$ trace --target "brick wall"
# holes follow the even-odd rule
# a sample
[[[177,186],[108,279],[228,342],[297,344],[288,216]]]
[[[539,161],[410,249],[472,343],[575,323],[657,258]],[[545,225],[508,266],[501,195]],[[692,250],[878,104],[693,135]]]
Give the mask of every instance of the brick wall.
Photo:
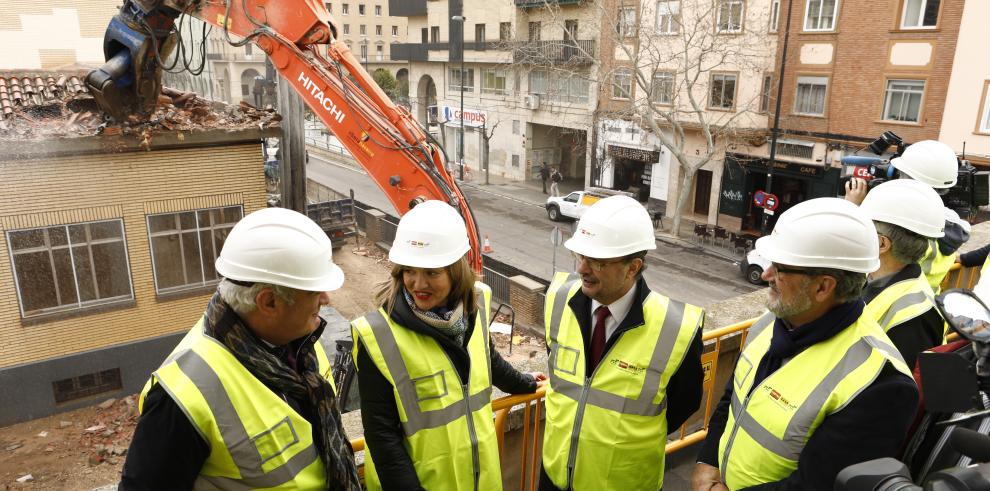
[[[203,291],[187,296],[159,297],[156,293],[148,243],[147,214],[236,205],[242,205],[246,214],[265,206],[266,198],[261,156],[258,145],[253,143],[216,147],[130,153],[105,154],[32,160],[0,161],[0,194],[4,199],[0,214],[0,368],[83,352],[187,330],[203,312],[210,293]],[[105,312],[83,311],[60,319],[22,321],[6,236],[8,230],[74,223],[101,219],[123,219],[134,297],[133,305]]]
[[[547,287],[525,276],[520,275],[509,278],[509,302],[514,310],[516,323],[526,328],[542,333],[544,326],[543,291]]]
[[[938,137],[964,2],[942,2],[937,29],[905,31],[899,29],[899,19],[904,0],[892,2],[839,2],[835,32],[803,32],[806,2],[794,2],[781,109],[781,127],[785,129],[852,136],[873,139],[888,130],[893,131],[909,142]],[[891,78],[927,79],[919,123],[880,121],[887,81]],[[829,83],[825,117],[796,116],[792,113],[798,76],[829,76]],[[905,42],[925,42],[931,45],[931,60],[926,66],[892,65],[890,52],[893,45]],[[831,44],[833,52],[830,63],[801,63],[802,47]],[[777,65],[782,54],[786,7],[786,2],[782,2],[782,15],[779,32]],[[776,80],[772,92],[776,94]]]

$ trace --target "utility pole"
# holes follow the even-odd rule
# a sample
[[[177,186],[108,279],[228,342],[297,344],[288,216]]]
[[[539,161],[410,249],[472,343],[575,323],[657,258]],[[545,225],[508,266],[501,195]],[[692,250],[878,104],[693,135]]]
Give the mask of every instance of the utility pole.
[[[459,79],[460,91],[460,129],[458,155],[460,168],[459,177],[462,182],[464,179],[464,88],[465,79],[464,62],[464,29],[466,21],[466,17],[462,15],[451,16],[451,20],[460,23],[459,49],[458,50],[460,57],[460,75]]]
[[[277,86],[277,102],[278,112],[283,118],[281,123],[282,133],[281,142],[279,146],[279,154],[281,179],[281,199],[282,207],[305,214],[306,200],[306,155],[304,125],[304,105],[302,99],[292,88],[288,81],[279,75]]]
[[[490,170],[489,153],[489,138],[487,134],[486,126],[486,122],[483,122],[482,127],[482,131],[483,147],[482,152],[483,162],[485,174],[485,185],[489,185]]]
[[[771,137],[768,162],[767,179],[765,188],[767,193],[772,193],[772,181],[776,152],[776,147],[779,131],[779,123],[782,100],[781,96],[783,87],[789,37],[793,0],[788,0],[788,5],[785,26],[785,33],[782,51],[778,80],[777,95],[775,103],[774,123],[771,132]],[[768,232],[769,216],[764,209],[761,227],[761,234],[766,235]]]

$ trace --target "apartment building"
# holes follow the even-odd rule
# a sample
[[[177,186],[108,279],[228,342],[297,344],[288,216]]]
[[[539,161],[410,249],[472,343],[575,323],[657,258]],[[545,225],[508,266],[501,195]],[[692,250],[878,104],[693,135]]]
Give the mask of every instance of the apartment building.
[[[955,50],[938,139],[950,145],[977,167],[990,167],[990,64],[983,62],[986,58],[986,20],[990,18],[990,3],[970,0],[965,3]]]
[[[482,162],[487,144],[490,174],[516,180],[536,178],[540,164],[559,165],[566,177],[586,180],[593,114],[597,100],[593,86],[595,60],[599,54],[592,34],[598,25],[576,1],[560,1],[552,12],[542,9],[543,0],[453,1],[390,1],[392,14],[407,16],[409,34],[404,43],[393,46],[392,58],[408,62],[409,95],[413,116],[427,123],[443,144],[451,161],[457,162],[463,152],[464,164],[477,181],[483,178]],[[464,33],[463,59],[459,48],[462,29]],[[467,17],[462,22],[453,16]]]
[[[265,81],[276,76],[266,65],[267,55],[252,43],[234,47],[224,36],[222,30],[214,28],[208,31],[205,54],[207,62],[203,64],[202,21],[186,18],[180,27],[186,48],[184,53],[176,51],[176,56],[186,56],[178,62],[193,69],[164,74],[165,84],[182,90],[193,91],[206,97],[231,104],[244,102],[261,107],[275,102],[275,87]],[[406,37],[406,18],[389,16],[387,0],[342,1],[333,0],[324,3],[336,25],[338,37],[364,66],[365,70],[371,73],[378,69],[385,69],[398,79],[405,80],[404,63],[391,60],[390,56],[392,44]]]
[[[324,3],[336,23],[338,36],[364,65],[369,74],[382,67],[394,75],[403,67],[403,63],[391,59],[391,48],[393,44],[405,40],[407,35],[406,17],[390,15],[388,0],[332,0]]]
[[[770,190],[767,185],[769,146],[732,153],[727,158],[727,171],[722,178],[722,195],[741,196],[740,206],[722,206],[722,212],[739,220],[743,228],[757,228],[763,211],[753,206],[751,197],[756,190],[767,190],[781,197],[782,209],[807,198],[836,195],[840,185],[841,157],[860,150],[885,131],[893,131],[907,143],[927,139],[941,139],[961,153],[963,141],[987,147],[977,114],[986,89],[987,69],[979,67],[981,45],[980,24],[986,17],[986,7],[978,2],[940,2],[936,0],[898,0],[884,4],[830,0],[796,0],[790,15],[790,34],[780,107],[781,136],[776,147],[776,158]],[[968,35],[965,48],[957,43],[965,4]],[[781,11],[778,36],[783,39],[787,11]],[[767,83],[776,95],[776,74],[767,73]],[[781,42],[777,58],[784,52]],[[947,97],[953,86],[953,100]]]
[[[393,13],[409,17],[409,39],[393,48],[393,58],[408,61],[413,115],[435,128],[453,161],[458,158],[460,141],[460,87],[464,87],[464,154],[467,167],[480,173],[486,129],[499,125],[489,142],[490,173],[513,179],[534,179],[541,163],[560,164],[566,176],[583,178],[585,185],[627,192],[660,208],[677,198],[684,173],[650,125],[644,123],[643,101],[653,99],[660,132],[672,130],[663,115],[679,120],[680,150],[691,159],[706,152],[716,154],[700,169],[696,183],[689,189],[691,204],[684,212],[703,222],[717,222],[724,150],[763,144],[758,137],[766,133],[767,115],[760,106],[764,93],[764,74],[771,67],[777,39],[769,22],[772,0],[702,2],[690,0],[631,0],[569,1],[517,0],[501,3],[465,1],[421,2],[393,2]],[[700,33],[706,33],[710,46],[699,49],[711,56],[724,45],[745,53],[705,67],[700,74],[685,72],[677,54]],[[719,135],[717,148],[707,151],[702,131],[690,110],[691,100],[700,101],[704,120]],[[464,72],[462,85],[458,47],[461,25],[454,17],[464,16]]]
[[[603,56],[596,144],[599,184],[604,187],[628,191],[673,216],[680,193],[688,193],[682,215],[695,221],[739,228],[739,224],[719,215],[725,151],[761,145],[768,121],[763,98],[763,74],[771,68],[776,41],[771,20],[772,1],[747,1],[651,0],[633,2],[615,1],[598,14],[608,22],[609,29],[600,29],[602,52],[614,53],[610,60]],[[689,167],[698,169],[690,186],[684,184]]]

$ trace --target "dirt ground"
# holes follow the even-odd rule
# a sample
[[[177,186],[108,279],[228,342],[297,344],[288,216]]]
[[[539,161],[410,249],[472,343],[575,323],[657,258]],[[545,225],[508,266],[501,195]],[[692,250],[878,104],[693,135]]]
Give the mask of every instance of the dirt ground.
[[[115,484],[118,480],[137,419],[136,394],[119,399],[94,401],[94,406],[10,426],[0,429],[0,490],[34,489],[39,490],[91,490]],[[344,317],[350,319],[373,309],[372,294],[376,284],[387,278],[389,265],[385,254],[376,248],[358,249],[353,241],[334,252],[334,260],[345,271],[346,279],[344,288],[330,293],[331,303]],[[545,371],[545,349],[541,339],[518,332],[511,356],[508,352],[509,338],[508,334],[493,334],[496,345],[508,360],[523,371]],[[350,418],[359,421],[358,416],[349,414]]]

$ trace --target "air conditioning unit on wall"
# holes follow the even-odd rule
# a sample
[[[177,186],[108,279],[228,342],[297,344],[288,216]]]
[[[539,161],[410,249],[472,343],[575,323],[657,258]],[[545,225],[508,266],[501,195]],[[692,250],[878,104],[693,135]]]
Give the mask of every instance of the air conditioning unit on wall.
[[[529,94],[524,97],[524,106],[531,110],[535,110],[539,109],[540,105],[540,94]]]

